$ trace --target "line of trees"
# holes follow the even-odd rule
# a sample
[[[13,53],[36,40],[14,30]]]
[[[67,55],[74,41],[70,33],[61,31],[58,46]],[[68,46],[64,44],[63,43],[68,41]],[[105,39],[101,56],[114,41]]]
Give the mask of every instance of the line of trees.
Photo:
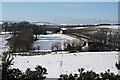
[[[70,34],[74,33],[87,36],[97,40],[103,44],[104,46],[109,48],[109,50],[116,50],[120,51],[120,29],[119,28],[117,29],[103,28],[97,28],[99,29],[92,27],[84,29],[69,29],[65,31],[66,34]]]
[[[68,43],[66,48],[64,49],[70,52],[68,53],[81,52],[82,50],[82,46],[80,42],[78,43],[79,42],[75,42],[73,41],[72,43]]]
[[[8,32],[12,32],[10,33],[14,35],[14,36],[20,32],[22,28],[23,29],[24,27],[28,27],[31,28],[33,33],[36,37],[37,40],[37,35],[42,34],[46,34],[45,28],[44,27],[33,24],[29,23],[31,22],[23,21],[22,21],[17,23],[12,23],[4,22],[2,25],[2,27],[3,31]]]
[[[31,29],[27,27],[23,28],[16,36],[12,36],[8,41],[8,43],[10,47],[10,51],[15,52],[22,52],[29,51],[31,49],[33,41],[34,41],[33,37],[33,33]]]
[[[102,43],[107,47],[110,49],[108,50],[116,50],[120,51],[120,39],[119,41],[120,37],[120,32],[119,34],[120,29],[116,30],[106,29],[99,29],[101,30],[97,30],[97,32],[89,35],[96,39],[100,41]]]
[[[23,22],[15,23],[9,23],[7,22],[3,23],[2,28],[5,32],[9,32],[14,35],[9,39],[8,40],[8,44],[10,47],[10,51],[13,52],[23,52],[31,50],[32,45],[34,40],[37,40],[37,35],[42,34],[46,34],[46,31],[40,26],[34,24],[30,24],[30,23],[26,21],[21,21]],[[35,39],[34,37],[35,34]]]
[[[10,51],[13,52],[20,52],[29,51],[31,48],[32,44],[34,40],[33,36],[33,32],[30,26],[32,25],[28,22],[23,21],[23,22],[18,23],[14,23],[10,25],[7,24],[9,23],[4,23],[3,25],[3,29],[8,29],[4,31],[8,31],[12,33],[10,34],[13,34],[11,38],[8,39],[8,44],[10,48]]]

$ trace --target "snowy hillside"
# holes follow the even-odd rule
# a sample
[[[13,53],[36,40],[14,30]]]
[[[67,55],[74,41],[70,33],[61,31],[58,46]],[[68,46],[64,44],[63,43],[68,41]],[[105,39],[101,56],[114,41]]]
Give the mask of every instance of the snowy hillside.
[[[31,22],[31,24],[42,25],[58,25],[58,24],[50,22]]]
[[[98,26],[98,28],[109,28],[114,29],[118,29],[119,26],[117,25],[113,25],[109,26]]]
[[[13,64],[12,68],[18,68],[22,70],[23,71],[25,71],[28,67],[32,69],[36,66],[34,65],[41,65],[45,67],[46,69],[47,67],[48,73],[47,77],[50,78],[55,78],[59,77],[60,74],[65,73],[73,73],[77,72],[77,69],[80,68],[85,68],[87,70],[92,70],[99,73],[102,72],[106,71],[104,70],[110,69],[111,71],[112,72],[117,73],[117,68],[116,70],[115,64],[118,60],[118,52],[80,52],[80,53],[64,54],[50,54],[46,55],[32,56],[18,56],[14,57],[14,66]]]

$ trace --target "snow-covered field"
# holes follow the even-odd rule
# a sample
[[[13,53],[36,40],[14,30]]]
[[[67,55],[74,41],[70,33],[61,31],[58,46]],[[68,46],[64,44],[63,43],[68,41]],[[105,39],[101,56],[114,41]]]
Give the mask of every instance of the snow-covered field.
[[[63,54],[60,54],[61,52],[57,54],[54,53],[45,55],[29,56],[14,56],[14,60],[13,61],[14,65],[10,66],[13,68],[18,68],[23,71],[25,71],[28,67],[32,69],[37,65],[41,65],[46,68],[47,68],[48,72],[47,78],[55,78],[59,77],[60,74],[67,73],[76,73],[78,68],[85,68],[87,70],[92,70],[99,73],[102,72],[106,71],[104,70],[110,69],[112,72],[117,73],[117,68],[116,70],[115,64],[118,60],[118,52],[83,52],[68,54],[63,52]],[[50,44],[55,43],[57,41],[67,41],[75,39],[72,37],[60,34],[53,34],[49,35],[43,35],[39,36],[39,38],[38,42],[42,41],[40,45],[44,47],[41,49],[46,49],[45,45],[46,46]],[[5,44],[7,43],[6,39],[10,38],[12,36],[9,34],[5,34],[7,35],[0,34],[0,54],[5,50],[9,49],[8,48]],[[38,44],[37,42],[36,45]],[[49,49],[48,46],[47,48]]]
[[[46,35],[40,35],[38,36],[38,40],[34,42],[33,46],[35,46],[33,47],[37,49],[38,45],[41,51],[42,50],[52,50],[52,46],[57,45],[57,44],[61,45],[61,48],[64,49],[64,43],[71,42],[75,40],[79,41],[77,39],[66,35],[60,34],[50,34]]]
[[[0,34],[0,56],[1,54],[1,53],[8,49],[8,46],[6,45],[7,43],[7,39],[11,37],[12,36],[8,33],[4,34],[6,33],[2,32]]]
[[[120,27],[116,25],[111,25],[113,26],[98,26],[98,28],[106,28],[117,29]]]
[[[80,52],[80,53],[64,54],[49,54],[45,55],[31,56],[14,56],[14,60],[13,63],[15,64],[10,67],[14,68],[18,68],[23,71],[25,71],[28,67],[32,69],[33,70],[36,65],[41,65],[45,67],[46,69],[47,67],[48,73],[47,77],[50,78],[55,78],[59,77],[60,74],[67,73],[76,73],[78,68],[85,68],[87,70],[92,70],[99,73],[102,72],[103,72],[108,69],[112,70],[110,71],[116,73],[117,73],[117,68],[116,70],[115,64],[118,60],[118,52]]]

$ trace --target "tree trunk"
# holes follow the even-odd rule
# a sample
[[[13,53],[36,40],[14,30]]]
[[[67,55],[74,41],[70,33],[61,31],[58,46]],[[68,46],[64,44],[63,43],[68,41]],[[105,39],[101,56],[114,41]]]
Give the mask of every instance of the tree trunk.
[[[35,35],[35,40],[37,40],[37,35]]]

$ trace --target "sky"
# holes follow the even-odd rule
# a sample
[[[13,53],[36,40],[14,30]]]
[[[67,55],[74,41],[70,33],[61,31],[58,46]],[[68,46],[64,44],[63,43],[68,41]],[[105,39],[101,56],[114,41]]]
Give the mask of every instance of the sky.
[[[1,0],[1,2],[119,2],[119,0]]]
[[[25,21],[30,21],[34,22],[35,21],[46,22],[50,22],[64,24],[89,24],[106,23],[117,23],[118,19],[118,2],[2,2],[2,20],[9,20],[20,21],[27,20]]]

